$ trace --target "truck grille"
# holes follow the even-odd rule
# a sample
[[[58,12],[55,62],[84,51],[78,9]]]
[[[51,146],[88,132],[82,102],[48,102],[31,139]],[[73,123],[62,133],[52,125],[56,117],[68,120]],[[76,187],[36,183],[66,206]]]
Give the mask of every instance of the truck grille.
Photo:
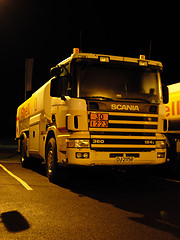
[[[96,121],[92,114],[97,114],[94,112],[89,112],[89,128],[91,140],[91,149],[98,151],[123,152],[142,152],[151,151],[155,149],[156,143],[156,134],[158,126],[158,114],[131,113],[113,112],[105,113],[103,114],[108,114],[108,121],[106,116],[105,118],[106,120],[100,120],[99,117]],[[100,114],[104,112],[96,112]],[[91,120],[91,116],[93,116],[93,120]],[[102,121],[106,121],[103,124]],[[93,123],[90,121],[94,121]]]

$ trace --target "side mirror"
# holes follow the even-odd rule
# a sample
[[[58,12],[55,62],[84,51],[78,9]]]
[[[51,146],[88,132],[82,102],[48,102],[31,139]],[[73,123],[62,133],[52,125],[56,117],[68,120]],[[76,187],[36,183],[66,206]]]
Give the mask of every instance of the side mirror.
[[[70,80],[69,76],[55,76],[57,77],[53,77],[51,80],[50,96],[53,97],[61,97],[62,100],[65,100],[66,99],[65,96],[69,96],[71,94],[71,90],[72,89],[68,88],[68,83]]]
[[[51,77],[58,76],[61,74],[61,68],[58,66],[54,66],[56,67],[52,67],[50,70],[50,75]]]
[[[62,82],[60,77],[53,77],[51,80],[50,95],[52,97],[61,97],[62,95]]]
[[[166,104],[169,102],[169,90],[167,86],[163,84],[162,86],[163,96],[163,103]]]

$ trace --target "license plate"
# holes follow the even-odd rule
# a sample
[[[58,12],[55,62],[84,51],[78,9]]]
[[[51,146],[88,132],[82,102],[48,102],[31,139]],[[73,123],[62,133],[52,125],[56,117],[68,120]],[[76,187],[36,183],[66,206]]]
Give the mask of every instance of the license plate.
[[[108,113],[91,113],[90,116],[90,127],[97,128],[95,127],[102,128],[107,128],[108,126]]]
[[[134,157],[116,157],[116,158],[115,162],[118,163],[129,163],[134,162]]]

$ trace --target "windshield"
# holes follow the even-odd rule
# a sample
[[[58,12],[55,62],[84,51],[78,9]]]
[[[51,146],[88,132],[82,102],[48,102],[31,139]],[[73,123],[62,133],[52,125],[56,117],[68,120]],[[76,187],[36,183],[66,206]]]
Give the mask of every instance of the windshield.
[[[136,65],[127,65],[107,63],[95,62],[77,62],[76,65],[76,69],[77,93],[78,97],[87,98],[96,98],[109,99],[117,101],[129,101],[133,100],[142,101],[147,101],[153,103],[159,102],[158,76],[157,70],[152,69],[148,67],[144,67]]]

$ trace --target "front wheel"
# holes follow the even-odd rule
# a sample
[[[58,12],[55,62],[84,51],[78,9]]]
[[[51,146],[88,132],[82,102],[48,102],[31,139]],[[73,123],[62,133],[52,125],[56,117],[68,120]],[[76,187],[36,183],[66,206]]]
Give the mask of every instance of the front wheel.
[[[50,182],[52,182],[56,179],[57,173],[57,151],[56,142],[54,138],[51,138],[48,143],[47,145],[46,156],[46,173],[48,178]]]

